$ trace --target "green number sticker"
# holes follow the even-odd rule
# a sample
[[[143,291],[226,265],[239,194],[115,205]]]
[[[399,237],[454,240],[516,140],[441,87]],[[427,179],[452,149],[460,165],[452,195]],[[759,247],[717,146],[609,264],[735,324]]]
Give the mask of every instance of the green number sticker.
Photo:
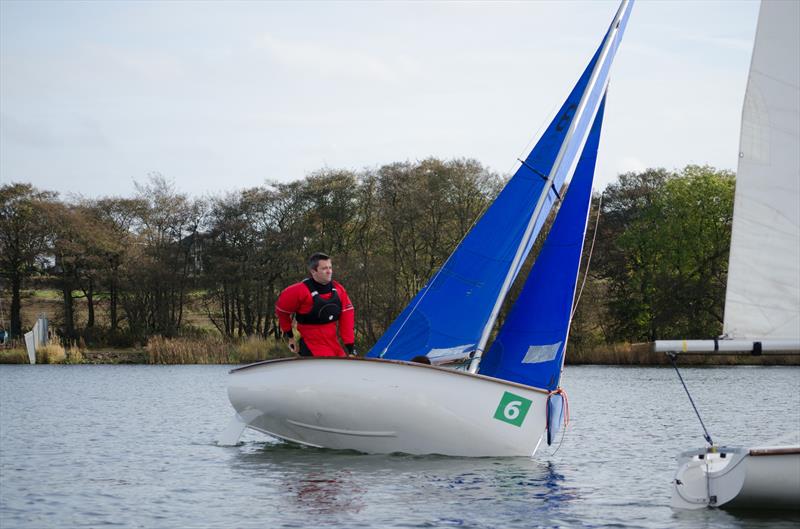
[[[532,403],[532,401],[523,397],[514,394],[509,392],[505,392],[495,412],[494,417],[496,419],[510,424],[519,427],[521,426]]]

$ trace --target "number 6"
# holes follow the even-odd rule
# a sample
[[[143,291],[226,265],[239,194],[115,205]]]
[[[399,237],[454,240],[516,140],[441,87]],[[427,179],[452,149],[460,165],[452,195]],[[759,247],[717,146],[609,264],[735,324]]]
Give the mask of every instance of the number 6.
[[[503,412],[505,417],[510,420],[515,420],[519,416],[520,412],[519,406],[523,403],[520,401],[510,401],[505,407]]]

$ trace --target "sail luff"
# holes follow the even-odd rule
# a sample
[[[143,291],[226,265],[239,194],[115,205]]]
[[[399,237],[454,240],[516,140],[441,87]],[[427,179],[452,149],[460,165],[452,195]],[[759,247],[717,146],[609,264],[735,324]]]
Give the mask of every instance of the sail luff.
[[[603,98],[576,166],[575,173],[550,231],[519,296],[480,366],[480,374],[552,391],[558,388],[568,337],[588,220],[597,154],[602,127],[605,98]]]
[[[574,282],[572,290],[572,303],[569,308],[569,316],[566,327],[564,341],[562,348],[563,352],[559,368],[559,379],[565,362],[567,345],[569,340],[570,332],[576,305],[576,295],[578,291],[578,280],[581,270],[580,264],[582,259],[578,258],[574,276]],[[589,200],[585,212],[581,240],[585,245],[587,231],[591,208],[591,190],[589,193]],[[607,93],[607,86],[595,119],[600,122],[593,126],[602,127],[602,121]],[[583,245],[582,243],[580,255],[583,256]],[[596,149],[594,155],[596,161]],[[588,263],[586,272],[588,275]],[[592,175],[592,182],[595,180]],[[557,379],[556,385],[559,383]]]
[[[800,3],[763,1],[760,9],[742,114],[739,164],[737,173],[723,334],[730,338],[791,339],[800,342],[800,150],[800,34],[797,28],[800,18]]]
[[[489,318],[485,324],[469,367],[470,372],[477,373],[483,353],[504,301],[529,246],[534,227],[538,222],[546,199],[559,172],[570,170],[575,159],[565,159],[574,135],[585,114],[594,93],[597,82],[604,70],[606,74],[602,81],[602,89],[600,93],[604,93],[608,82],[607,59],[614,48],[613,44],[624,29],[624,21],[628,15],[632,6],[631,0],[622,0],[604,41],[600,55],[595,64],[588,83],[583,93],[580,101],[547,179],[538,199],[536,207],[530,219],[505,278],[499,294],[496,299]],[[584,129],[575,152],[580,152],[588,136],[588,129]],[[595,97],[596,106],[588,109],[591,113],[589,122],[593,121],[600,104]],[[562,167],[565,161],[570,162],[566,167]]]

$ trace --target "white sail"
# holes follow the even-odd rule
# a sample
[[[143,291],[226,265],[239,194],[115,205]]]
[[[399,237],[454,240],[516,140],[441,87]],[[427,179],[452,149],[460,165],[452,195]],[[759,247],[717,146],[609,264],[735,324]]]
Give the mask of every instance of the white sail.
[[[724,321],[724,335],[731,338],[756,338],[800,340],[800,32],[800,1],[764,0],[761,5],[742,118],[739,167],[737,173],[732,236]]]
[[[656,341],[655,350],[671,352],[716,351],[750,351],[756,354],[800,350],[800,2],[793,0],[762,0],[743,111],[724,324],[725,340],[684,340]],[[672,507],[682,509],[704,509],[710,507],[768,510],[795,509],[800,499],[800,446],[793,445],[752,448],[713,446],[682,453],[673,483]],[[706,439],[710,445],[712,440],[706,431]]]

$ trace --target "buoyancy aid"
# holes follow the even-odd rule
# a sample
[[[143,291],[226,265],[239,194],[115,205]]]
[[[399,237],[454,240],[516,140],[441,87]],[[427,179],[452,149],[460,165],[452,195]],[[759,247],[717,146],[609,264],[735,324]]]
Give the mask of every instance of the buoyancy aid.
[[[325,324],[338,321],[342,311],[342,303],[336,288],[330,283],[322,287],[311,278],[307,278],[301,282],[308,288],[313,300],[313,305],[310,312],[304,314],[296,313],[295,318],[298,323],[307,324]],[[332,294],[330,298],[326,299],[321,295],[329,292]]]

